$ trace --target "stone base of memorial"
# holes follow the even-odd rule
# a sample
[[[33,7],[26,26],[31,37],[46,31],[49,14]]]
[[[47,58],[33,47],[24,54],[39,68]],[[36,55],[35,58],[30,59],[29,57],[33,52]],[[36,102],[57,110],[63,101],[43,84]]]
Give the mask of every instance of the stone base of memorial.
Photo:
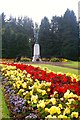
[[[34,55],[32,61],[32,62],[41,61],[40,54],[40,48],[39,44],[35,44],[34,47]]]

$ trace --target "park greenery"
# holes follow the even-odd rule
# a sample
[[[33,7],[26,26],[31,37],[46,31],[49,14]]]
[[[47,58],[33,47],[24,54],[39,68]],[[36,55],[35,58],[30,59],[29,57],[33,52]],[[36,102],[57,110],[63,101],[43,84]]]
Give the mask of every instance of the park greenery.
[[[51,58],[55,57],[60,58],[58,57],[63,58],[74,60],[78,60],[78,42],[79,44],[78,37],[78,24],[74,11],[67,9],[64,14],[65,15],[58,17],[60,16],[52,16],[52,19],[50,20],[45,16],[41,21],[39,28],[38,40],[40,45],[41,51],[41,58]],[[17,56],[21,56],[25,57],[32,58],[33,54],[33,47],[35,42],[34,35],[34,21],[30,18],[26,16],[22,17],[14,18],[16,17],[11,16],[7,19],[5,14],[3,13],[1,14],[2,20],[2,58],[16,58]]]
[[[67,9],[64,14],[63,16],[52,16],[52,19],[50,20],[45,16],[41,21],[41,22],[38,28],[39,30],[38,37],[38,41],[40,45],[41,60],[43,60],[40,62],[32,63],[33,49],[35,42],[34,33],[35,25],[34,27],[34,22],[32,19],[27,16],[22,17],[22,16],[17,18],[12,16],[11,15],[8,19],[6,16],[4,12],[0,15],[0,18],[2,18],[2,59],[0,59],[0,108],[1,106],[0,111],[2,111],[2,116],[0,112],[0,117],[14,119],[28,119],[29,116],[39,119],[44,119],[48,120],[48,118],[57,118],[61,119],[63,118],[76,119],[76,120],[80,118],[80,112],[79,108],[80,102],[80,94],[79,90],[80,76],[78,71],[79,65],[78,67],[79,62],[78,45],[79,41],[78,36],[79,31],[78,24],[74,11]],[[60,66],[56,66],[58,62],[64,65],[64,67]],[[16,57],[20,57],[19,61],[17,61]]]

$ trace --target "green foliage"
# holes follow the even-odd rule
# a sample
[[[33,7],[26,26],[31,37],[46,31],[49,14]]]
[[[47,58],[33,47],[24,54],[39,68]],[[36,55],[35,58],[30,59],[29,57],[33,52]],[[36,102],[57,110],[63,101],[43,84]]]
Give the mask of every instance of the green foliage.
[[[41,57],[49,57],[51,53],[50,49],[51,49],[49,44],[51,43],[50,40],[51,40],[50,37],[50,25],[49,21],[47,17],[44,17],[41,22],[40,28],[39,31],[39,41],[41,48]]]
[[[32,55],[32,41],[34,36],[33,35],[33,22],[30,18],[26,17],[22,18],[22,17],[17,19],[12,17],[11,15],[10,18],[7,20],[5,20],[5,16],[2,12],[3,23],[2,30],[2,57],[5,58],[16,58],[18,55],[23,56],[27,55],[27,57],[31,57]]]
[[[74,60],[78,60],[78,42],[79,44],[78,37],[78,26],[74,12],[69,10],[70,9],[67,9],[64,15],[60,17],[56,16],[52,16],[51,23],[49,23],[49,21],[47,17],[44,17],[41,22],[39,33],[39,41],[41,48],[41,57],[44,58],[44,57],[46,58],[50,58],[54,57],[59,58],[57,57],[64,58]]]
[[[43,58],[40,60],[47,62],[51,59],[48,58]]]
[[[0,118],[1,120],[4,119],[9,119],[10,120],[10,115],[4,98],[4,93],[2,91],[1,79],[2,79],[0,75]]]
[[[51,57],[50,62],[61,62],[59,58],[52,58]]]
[[[49,62],[66,62],[70,61],[70,60],[62,58],[58,58],[54,57],[53,58],[49,59],[51,58],[42,58],[42,61]]]

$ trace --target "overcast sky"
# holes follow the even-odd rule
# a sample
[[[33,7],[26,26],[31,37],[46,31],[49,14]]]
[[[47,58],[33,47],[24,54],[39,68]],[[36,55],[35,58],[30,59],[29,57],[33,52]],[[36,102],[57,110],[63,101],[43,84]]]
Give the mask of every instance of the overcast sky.
[[[8,16],[12,15],[13,17],[22,16],[28,16],[28,17],[33,19],[34,22],[40,23],[41,19],[45,16],[47,16],[49,19],[49,21],[52,17],[53,16],[55,15],[60,16],[64,14],[68,7],[71,10],[73,10],[77,18],[78,16],[78,1],[80,1],[80,0],[0,0],[0,13],[4,12],[7,16]]]

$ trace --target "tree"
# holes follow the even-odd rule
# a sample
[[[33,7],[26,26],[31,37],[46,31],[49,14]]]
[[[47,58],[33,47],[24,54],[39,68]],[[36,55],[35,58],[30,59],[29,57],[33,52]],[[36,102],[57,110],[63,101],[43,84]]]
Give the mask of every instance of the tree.
[[[33,21],[27,17],[21,18],[23,17],[17,19],[12,17],[11,15],[10,18],[7,20],[5,21],[4,19],[5,23],[3,27],[4,32],[3,30],[2,41],[2,47],[4,51],[3,52],[3,57],[12,58],[14,58],[18,56],[19,55],[29,57],[33,56],[31,55],[32,53],[32,49],[33,33]]]
[[[50,40],[50,26],[49,21],[47,17],[44,17],[41,22],[40,28],[39,31],[39,41],[41,48],[41,57],[50,57],[50,52],[51,52],[49,44]]]
[[[51,20],[51,25],[50,23],[51,31],[51,36],[50,34],[52,42],[53,43],[51,43],[53,47],[52,48],[52,57],[61,57],[61,53],[62,39],[63,39],[62,36],[62,17],[54,16],[53,16]]]
[[[68,9],[67,9],[63,17],[63,31],[64,29],[63,34],[63,46],[62,44],[63,48],[62,47],[63,50],[63,57],[74,60],[78,60],[78,25],[76,19],[76,17],[73,11],[71,11]]]

